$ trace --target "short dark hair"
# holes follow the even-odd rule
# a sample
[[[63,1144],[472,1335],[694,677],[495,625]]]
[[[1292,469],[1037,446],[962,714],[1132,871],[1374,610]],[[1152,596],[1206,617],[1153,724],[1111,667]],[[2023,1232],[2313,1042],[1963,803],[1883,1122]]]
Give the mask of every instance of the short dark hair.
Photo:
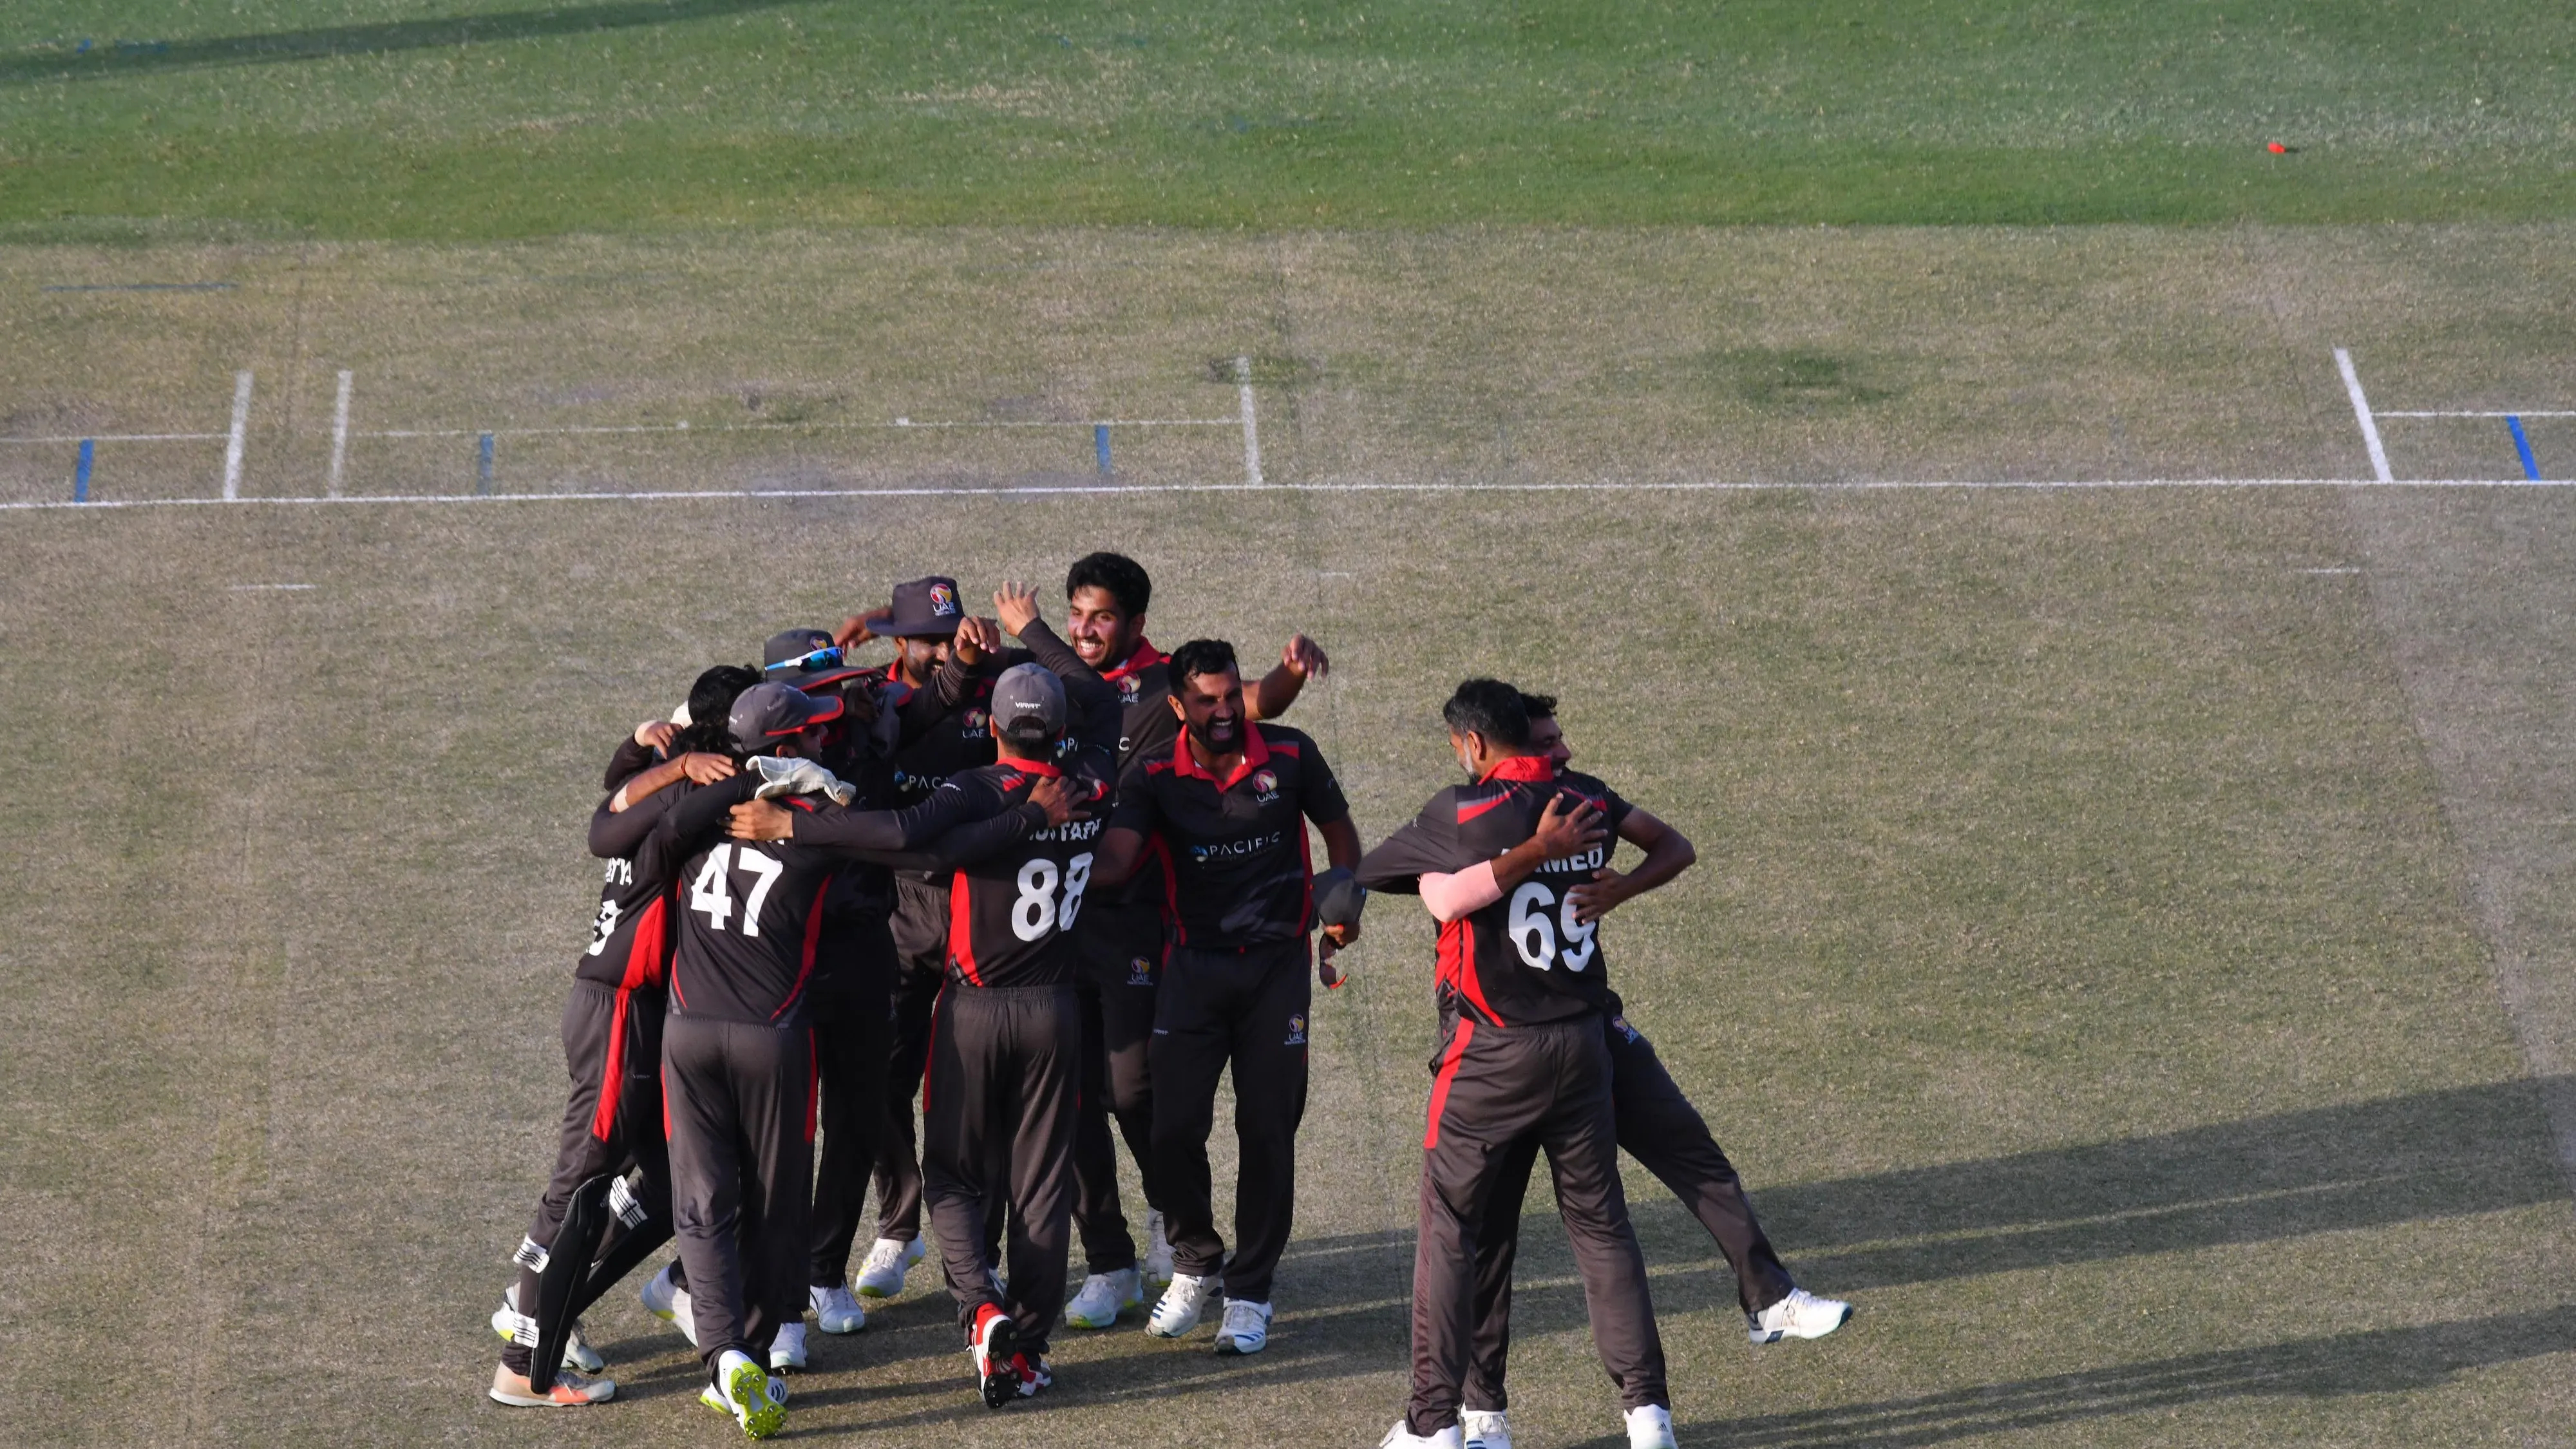
[[[1490,678],[1472,678],[1461,682],[1443,708],[1443,716],[1452,734],[1478,734],[1494,744],[1513,749],[1526,748],[1530,738],[1530,717],[1524,702],[1525,697],[1515,686]]]
[[[1232,671],[1240,673],[1235,650],[1229,641],[1197,639],[1183,643],[1168,656],[1167,670],[1170,681],[1184,683],[1193,677]]]
[[[666,750],[672,758],[693,751],[737,755],[728,727],[729,714],[738,695],[762,681],[762,673],[746,666],[718,665],[703,672],[692,685],[686,704],[692,723],[678,731]]]
[[[1150,605],[1151,585],[1147,571],[1132,559],[1120,554],[1105,551],[1091,553],[1075,561],[1067,574],[1066,591],[1068,599],[1077,591],[1091,587],[1101,588],[1111,596],[1122,613],[1130,618],[1145,613]]]
[[[1525,693],[1521,695],[1523,710],[1528,719],[1532,721],[1542,718],[1553,718],[1557,712],[1558,699],[1551,695]]]

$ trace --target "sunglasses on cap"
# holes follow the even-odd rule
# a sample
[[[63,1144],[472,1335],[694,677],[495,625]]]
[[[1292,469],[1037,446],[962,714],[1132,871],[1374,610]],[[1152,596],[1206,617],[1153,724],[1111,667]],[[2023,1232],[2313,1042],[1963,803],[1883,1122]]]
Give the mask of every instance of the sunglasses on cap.
[[[805,654],[763,666],[763,673],[784,672],[802,672],[840,667],[846,663],[844,648],[834,645],[814,650]]]

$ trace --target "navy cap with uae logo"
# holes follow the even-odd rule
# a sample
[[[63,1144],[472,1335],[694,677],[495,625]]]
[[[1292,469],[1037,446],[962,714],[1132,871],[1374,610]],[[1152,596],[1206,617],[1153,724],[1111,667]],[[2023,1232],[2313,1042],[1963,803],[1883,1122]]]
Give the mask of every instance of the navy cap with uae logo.
[[[808,726],[840,718],[846,705],[838,694],[812,695],[785,683],[763,682],[738,695],[728,718],[728,733],[737,747],[751,754],[765,753]]]
[[[948,577],[932,576],[895,585],[891,609],[884,623],[874,626],[874,633],[884,637],[947,637],[953,635],[965,618],[956,581]]]
[[[1003,672],[994,685],[990,701],[990,717],[995,736],[1019,745],[1042,746],[1061,736],[1067,724],[1067,703],[1062,683],[1053,673],[1035,663],[1023,663]]]
[[[762,678],[805,690],[819,689],[869,673],[865,667],[846,662],[830,631],[813,628],[788,629],[772,636],[764,647]]]

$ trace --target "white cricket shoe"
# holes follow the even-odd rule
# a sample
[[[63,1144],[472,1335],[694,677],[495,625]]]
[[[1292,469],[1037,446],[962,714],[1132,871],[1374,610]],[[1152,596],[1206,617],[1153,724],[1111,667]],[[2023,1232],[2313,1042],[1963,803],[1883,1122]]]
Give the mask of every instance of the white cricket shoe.
[[[1466,1449],[1511,1449],[1512,1441],[1507,1411],[1461,1410],[1460,1423]]]
[[[1147,1247],[1141,1266],[1141,1276],[1145,1285],[1158,1288],[1167,1285],[1174,1276],[1172,1248],[1167,1235],[1166,1219],[1159,1210],[1149,1210],[1147,1225]]]
[[[1669,1410],[1661,1406],[1648,1405],[1626,1410],[1624,1420],[1630,1449],[1676,1449]]]
[[[1213,1349],[1218,1355],[1247,1355],[1259,1352],[1266,1347],[1267,1330],[1273,1313],[1271,1305],[1228,1298]]]
[[[872,1245],[856,1282],[858,1295],[867,1298],[894,1298],[902,1292],[908,1268],[926,1256],[926,1247],[921,1239],[903,1240],[879,1238]]]
[[[1081,1329],[1106,1329],[1114,1326],[1123,1311],[1142,1305],[1142,1286],[1138,1269],[1131,1267],[1104,1274],[1089,1274],[1079,1291],[1065,1309],[1065,1320],[1070,1326]]]
[[[699,1402],[732,1418],[750,1439],[771,1438],[784,1424],[788,1390],[784,1381],[767,1375],[745,1355],[729,1350],[719,1361],[718,1373],[725,1383],[720,1391],[713,1382],[702,1390]]]
[[[505,1288],[503,1306],[492,1315],[491,1324],[497,1335],[506,1341],[524,1342],[533,1347],[537,1329],[534,1320],[518,1313],[515,1283]],[[582,1319],[576,1318],[570,1328],[561,1358],[561,1366],[586,1375],[598,1375],[605,1367],[605,1360],[587,1340]]]
[[[1406,1421],[1399,1420],[1381,1442],[1380,1449],[1463,1449],[1462,1432],[1458,1425],[1453,1424],[1429,1436],[1419,1436],[1410,1432]]]
[[[1183,1336],[1196,1327],[1205,1308],[1215,1292],[1211,1275],[1176,1274],[1153,1309],[1147,1327],[1149,1336],[1172,1338]]]
[[[489,1395],[495,1402],[514,1407],[570,1407],[601,1403],[613,1398],[616,1387],[613,1381],[602,1378],[594,1379],[574,1371],[559,1371],[546,1395],[535,1394],[526,1376],[513,1373],[504,1366],[497,1366]]]
[[[1746,1314],[1750,1342],[1757,1346],[1779,1343],[1785,1338],[1814,1339],[1830,1334],[1847,1322],[1853,1310],[1847,1302],[1820,1297],[1795,1287],[1788,1296],[1757,1313]]]
[[[817,1325],[823,1332],[831,1334],[847,1334],[860,1332],[867,1326],[865,1309],[845,1283],[831,1286],[809,1288],[809,1302],[817,1318]]]
[[[692,1302],[687,1290],[672,1283],[672,1268],[667,1265],[639,1290],[639,1301],[648,1313],[673,1325],[694,1348],[697,1344]]]
[[[769,1365],[772,1373],[805,1369],[808,1365],[805,1340],[805,1324],[801,1316],[794,1321],[782,1324],[776,1332],[769,1354]]]

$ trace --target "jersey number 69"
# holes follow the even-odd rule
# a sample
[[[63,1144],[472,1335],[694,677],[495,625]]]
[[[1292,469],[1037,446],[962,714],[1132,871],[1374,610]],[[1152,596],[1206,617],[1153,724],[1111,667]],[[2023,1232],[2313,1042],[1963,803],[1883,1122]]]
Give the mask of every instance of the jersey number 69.
[[[1521,885],[1511,898],[1507,932],[1525,963],[1533,968],[1546,971],[1561,961],[1569,972],[1585,971],[1594,956],[1596,923],[1578,921],[1570,891],[1561,903],[1546,882],[1530,881]],[[1564,949],[1560,952],[1560,926]]]

